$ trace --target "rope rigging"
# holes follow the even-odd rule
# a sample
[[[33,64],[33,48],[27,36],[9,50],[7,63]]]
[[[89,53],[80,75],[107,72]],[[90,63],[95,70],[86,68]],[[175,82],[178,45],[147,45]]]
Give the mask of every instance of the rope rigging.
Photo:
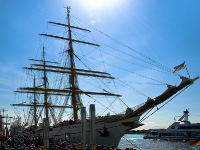
[[[139,55],[149,60],[154,63],[158,66],[160,66],[160,68],[162,68],[169,71],[169,72],[173,72],[174,71],[169,68],[165,66],[160,63],[159,63],[156,61],[145,55],[130,47],[121,42],[106,34],[101,31],[100,31],[92,26],[82,21],[74,16],[70,15],[73,17],[80,22],[81,22],[86,25],[93,29],[94,30],[109,38],[110,39],[115,42],[122,46],[127,48]]]
[[[124,54],[127,55],[128,55],[135,58],[140,60],[144,62],[155,66],[157,67],[161,67],[161,69],[166,69],[164,70],[171,72],[168,74],[172,74],[173,71],[172,70],[165,67],[162,66],[164,65],[154,65],[155,64],[155,61],[152,61],[153,60],[148,57],[144,55],[143,55],[140,53],[136,51],[138,55],[138,53],[141,54],[139,55],[149,59],[150,60],[153,62],[154,62],[154,64],[148,62],[134,56],[128,54],[124,52],[111,47],[107,45],[106,46],[118,51],[119,51]],[[167,84],[166,85],[168,84],[161,81],[159,81],[155,79],[142,75],[141,74],[126,70],[122,68],[115,66],[111,64],[105,63],[106,62],[102,61],[101,62],[103,62],[104,66],[106,64],[122,70],[133,73],[142,77],[150,79],[154,81],[159,82],[163,84]],[[102,52],[106,53],[106,54],[116,58],[132,64],[137,65],[144,68],[149,69],[160,72],[166,73],[168,72],[162,72],[164,71],[157,70],[147,67],[131,62],[118,57],[108,53],[108,52],[101,50]],[[117,43],[119,43],[126,47],[128,47],[129,49],[131,48],[125,45],[120,42],[117,41]],[[104,33],[90,26],[92,28],[95,30],[96,30],[101,33],[104,34]],[[115,41],[116,41],[116,40],[108,36],[110,38]],[[90,58],[94,60],[96,59],[90,57]],[[99,61],[100,62],[99,60],[97,60],[95,61]],[[84,36],[82,35],[81,35],[82,37]],[[81,59],[79,58],[78,58],[79,60]],[[80,21],[79,18],[78,20]],[[90,56],[86,56],[88,57]],[[157,62],[156,64],[158,64]],[[173,74],[174,76],[174,73]]]
[[[131,57],[139,60],[143,62],[144,62],[149,65],[149,64],[153,66],[155,66],[162,69],[166,71],[167,71],[169,72],[165,72],[158,70],[157,70],[143,66],[129,61],[123,59],[109,53],[103,50],[100,51],[105,53],[106,53],[106,54],[121,60],[129,63],[132,64],[145,68],[153,70],[160,72],[171,74],[174,74],[173,70],[165,68],[164,67],[153,64],[152,63],[139,58],[135,56],[129,54],[123,51],[116,48],[114,48],[110,46],[98,41],[99,44],[100,42],[100,44],[112,49],[117,51],[121,53]],[[86,36],[79,34],[83,37],[88,39],[92,39],[91,38],[87,37],[84,37]],[[93,39],[91,40],[94,40],[96,43],[97,41]],[[175,75],[177,75],[176,73]]]
[[[103,62],[108,65],[116,68],[127,72],[132,73],[145,78],[155,81],[160,83],[168,85],[167,84],[167,83],[154,79],[140,74],[132,71],[127,70],[117,66],[113,65],[114,64]],[[98,60],[88,56],[88,58],[101,62],[103,61]]]

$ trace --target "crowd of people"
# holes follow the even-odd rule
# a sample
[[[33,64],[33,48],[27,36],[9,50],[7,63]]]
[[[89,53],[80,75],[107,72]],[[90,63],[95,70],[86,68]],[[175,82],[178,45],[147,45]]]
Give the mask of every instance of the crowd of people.
[[[14,135],[12,136],[8,136],[6,139],[2,140],[1,141],[1,149],[18,149],[22,150],[37,149],[43,149],[43,139],[42,137],[26,136],[18,136]]]
[[[1,140],[1,146],[0,150],[10,150],[14,149],[19,150],[44,150],[43,143],[43,137],[36,136],[38,137],[30,136],[20,136],[12,135],[14,136],[10,136],[5,139]],[[49,141],[49,150],[81,150],[81,143],[69,143],[66,141],[61,140],[63,139],[50,138]],[[98,145],[96,145],[96,146],[96,150],[121,150],[117,148],[114,148],[114,146]],[[86,144],[86,150],[90,150],[90,145]]]

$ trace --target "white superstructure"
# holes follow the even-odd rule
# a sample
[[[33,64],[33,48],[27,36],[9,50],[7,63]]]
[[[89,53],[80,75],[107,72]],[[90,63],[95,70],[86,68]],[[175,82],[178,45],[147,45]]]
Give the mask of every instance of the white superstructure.
[[[162,139],[181,140],[187,140],[200,139],[200,123],[191,123],[188,119],[189,114],[188,116],[189,111],[186,109],[184,112],[183,116],[176,122],[175,122],[172,124],[166,129],[155,129],[153,130],[148,134],[144,136],[144,139]]]

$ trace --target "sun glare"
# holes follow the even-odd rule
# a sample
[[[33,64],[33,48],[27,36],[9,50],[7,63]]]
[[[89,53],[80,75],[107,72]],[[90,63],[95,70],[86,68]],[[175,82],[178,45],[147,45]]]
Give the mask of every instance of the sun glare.
[[[81,0],[83,1],[79,1],[79,5],[81,6],[81,10],[82,9],[88,13],[89,14],[88,17],[90,18],[90,22],[92,25],[96,24],[96,23],[101,21],[103,17],[104,19],[109,16],[108,15],[108,14],[112,14],[114,13],[116,9],[118,9],[121,5],[122,0]]]
[[[83,6],[88,9],[97,10],[101,10],[112,9],[112,7],[119,3],[121,0],[85,0],[83,1],[82,2],[82,6]]]
[[[86,2],[89,6],[90,7],[93,9],[103,9],[110,6],[111,2],[112,1],[102,0],[86,0]]]

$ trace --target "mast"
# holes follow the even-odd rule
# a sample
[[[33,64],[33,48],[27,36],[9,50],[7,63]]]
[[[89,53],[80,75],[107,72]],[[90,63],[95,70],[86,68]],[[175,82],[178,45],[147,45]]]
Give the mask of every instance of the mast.
[[[36,106],[37,102],[36,97],[36,93],[34,89],[34,103],[33,101],[34,112],[34,125],[36,128],[37,124],[37,107]],[[34,78],[34,88],[36,87],[35,79],[35,75]]]
[[[70,79],[69,79],[71,84],[71,88],[70,86],[72,92],[71,101],[72,101],[73,111],[74,120],[77,120],[78,118],[78,109],[76,101],[76,94],[75,92],[77,88],[77,84],[76,86],[75,81],[76,76],[74,68],[75,68],[74,57],[73,53],[72,40],[71,34],[70,21],[70,7],[67,7],[67,11],[68,27],[69,43],[69,48],[68,53],[70,57],[70,62],[71,72]]]
[[[43,80],[44,84],[43,82],[44,85],[44,89],[47,89],[47,85],[48,79],[47,81],[46,67],[45,57],[44,46],[43,47],[43,68],[44,66],[43,70],[44,68],[43,73]],[[44,103],[46,118],[48,119],[49,118],[48,111],[48,97],[47,93],[48,95],[47,90],[45,90],[44,93]]]
[[[110,74],[103,72],[88,70],[81,69],[77,69],[75,65],[75,61],[74,59],[75,55],[73,47],[73,43],[75,42],[76,43],[86,44],[99,47],[98,46],[100,45],[94,43],[83,41],[77,40],[72,38],[72,33],[71,29],[84,30],[82,31],[90,32],[89,30],[85,29],[79,27],[71,26],[70,21],[70,7],[67,7],[67,24],[63,24],[54,22],[48,22],[55,25],[57,25],[67,27],[68,31],[68,38],[53,35],[45,34],[40,34],[40,35],[63,40],[67,40],[69,49],[67,50],[69,59],[69,68],[65,67],[52,66],[48,66],[48,68],[58,69],[55,71],[57,72],[64,73],[68,73],[69,75],[69,81],[70,87],[67,89],[65,89],[66,93],[71,93],[71,103],[73,110],[73,116],[74,120],[77,120],[78,118],[78,111],[81,107],[83,105],[81,99],[80,100],[80,95],[83,94],[90,95],[88,94],[95,95],[116,96],[118,97],[121,96],[121,95],[109,93],[107,92],[99,92],[81,91],[83,90],[79,89],[77,75],[88,76],[104,78],[109,78],[114,79],[114,78],[110,76]],[[46,70],[49,71],[53,71],[55,70],[49,69]],[[56,91],[54,90],[52,89],[52,91]]]

